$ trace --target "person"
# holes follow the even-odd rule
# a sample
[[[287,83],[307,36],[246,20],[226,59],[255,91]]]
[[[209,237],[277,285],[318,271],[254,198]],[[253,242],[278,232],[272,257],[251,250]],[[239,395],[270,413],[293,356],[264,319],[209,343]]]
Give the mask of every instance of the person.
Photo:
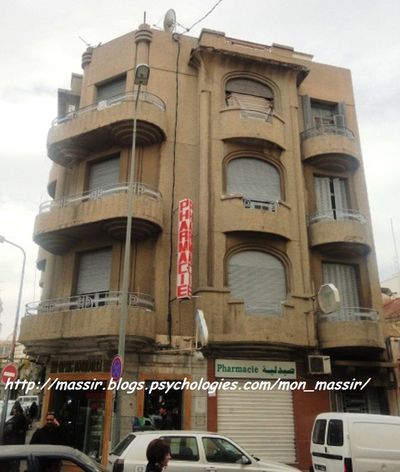
[[[29,416],[31,420],[32,421],[36,419],[37,418],[38,410],[38,406],[36,402],[34,401],[33,401],[29,409]]]
[[[161,472],[167,467],[168,463],[171,458],[170,448],[169,444],[165,441],[160,439],[153,439],[149,444],[146,451],[146,455],[148,462],[145,472]]]
[[[174,426],[172,417],[169,411],[168,406],[164,403],[162,403],[159,409],[159,413],[161,417],[160,428],[158,429],[165,430],[171,430],[175,429]]]
[[[4,429],[4,444],[12,445],[13,444],[25,444],[26,434],[28,427],[28,422],[25,416],[22,408],[19,402],[15,402],[11,412],[12,418],[6,422]]]
[[[44,444],[63,445],[67,445],[66,438],[64,433],[60,425],[55,416],[54,412],[48,412],[46,416],[46,420],[45,425],[41,428],[37,429],[33,434],[31,439],[30,444]]]

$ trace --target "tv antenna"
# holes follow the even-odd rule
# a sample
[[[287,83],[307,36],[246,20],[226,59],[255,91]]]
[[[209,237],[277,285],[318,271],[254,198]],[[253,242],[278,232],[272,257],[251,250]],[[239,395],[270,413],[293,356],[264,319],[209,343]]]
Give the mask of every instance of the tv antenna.
[[[176,15],[175,10],[171,9],[169,9],[166,13],[164,17],[163,24],[163,28],[165,32],[168,32],[173,33],[175,30],[177,22],[176,21]]]

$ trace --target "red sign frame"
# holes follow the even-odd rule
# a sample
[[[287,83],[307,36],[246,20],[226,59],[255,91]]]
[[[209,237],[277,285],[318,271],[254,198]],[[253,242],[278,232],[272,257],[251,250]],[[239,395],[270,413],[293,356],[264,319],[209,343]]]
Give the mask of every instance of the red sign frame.
[[[192,268],[193,246],[193,201],[187,198],[179,201],[178,214],[178,237],[177,260],[177,280],[176,295],[177,299],[190,299],[192,295]]]

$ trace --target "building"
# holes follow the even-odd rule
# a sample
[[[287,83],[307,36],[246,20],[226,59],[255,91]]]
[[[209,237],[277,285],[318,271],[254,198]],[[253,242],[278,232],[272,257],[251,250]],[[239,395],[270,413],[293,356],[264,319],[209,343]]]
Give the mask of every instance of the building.
[[[150,80],[138,97],[132,257],[124,382],[173,380],[237,382],[235,390],[190,389],[156,392],[141,390],[122,395],[123,434],[131,429],[131,417],[156,415],[159,401],[169,402],[176,428],[218,430],[234,438],[258,456],[268,456],[306,469],[310,465],[309,436],[315,415],[325,410],[391,412],[388,390],[392,387],[380,317],[382,308],[350,71],[314,62],[311,56],[279,44],[268,46],[226,37],[224,33],[204,29],[198,38],[153,30],[143,23],[136,31],[86,51],[82,57],[83,75],[72,74],[71,90],[58,90],[58,115],[48,133],[48,156],[54,162],[47,187],[52,200],[41,205],[35,222],[34,239],[41,247],[37,266],[43,271],[41,300],[28,305],[19,336],[29,353],[47,363],[47,379],[72,382],[98,380],[88,391],[46,390],[45,406],[56,410],[70,429],[70,438],[76,446],[104,460],[109,447],[113,392],[105,388],[112,357],[117,353],[123,254],[127,212],[127,188],[135,99],[134,75],[136,64],[150,64]],[[176,298],[178,240],[179,201],[189,198],[193,203],[193,244],[187,247],[183,279],[192,280],[192,298]],[[331,314],[320,314],[315,296],[321,285],[330,282],[339,287],[343,308]],[[190,354],[197,310],[203,310],[209,332],[209,343],[203,350],[204,360]],[[317,381],[368,381],[366,388],[353,391],[314,389]],[[303,382],[302,388],[263,389],[255,383],[280,380]],[[245,390],[248,381],[255,390]]]

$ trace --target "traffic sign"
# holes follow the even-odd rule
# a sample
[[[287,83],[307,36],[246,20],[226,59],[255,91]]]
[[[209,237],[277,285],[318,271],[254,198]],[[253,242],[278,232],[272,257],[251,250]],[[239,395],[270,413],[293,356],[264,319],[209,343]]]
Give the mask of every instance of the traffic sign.
[[[111,365],[111,371],[110,369],[112,379],[116,382],[121,378],[123,371],[123,361],[121,357],[122,356],[116,355],[113,359]]]
[[[8,380],[10,382],[14,382],[17,378],[18,374],[18,370],[16,364],[10,363],[6,364],[2,370],[1,375],[1,383],[6,384]]]

